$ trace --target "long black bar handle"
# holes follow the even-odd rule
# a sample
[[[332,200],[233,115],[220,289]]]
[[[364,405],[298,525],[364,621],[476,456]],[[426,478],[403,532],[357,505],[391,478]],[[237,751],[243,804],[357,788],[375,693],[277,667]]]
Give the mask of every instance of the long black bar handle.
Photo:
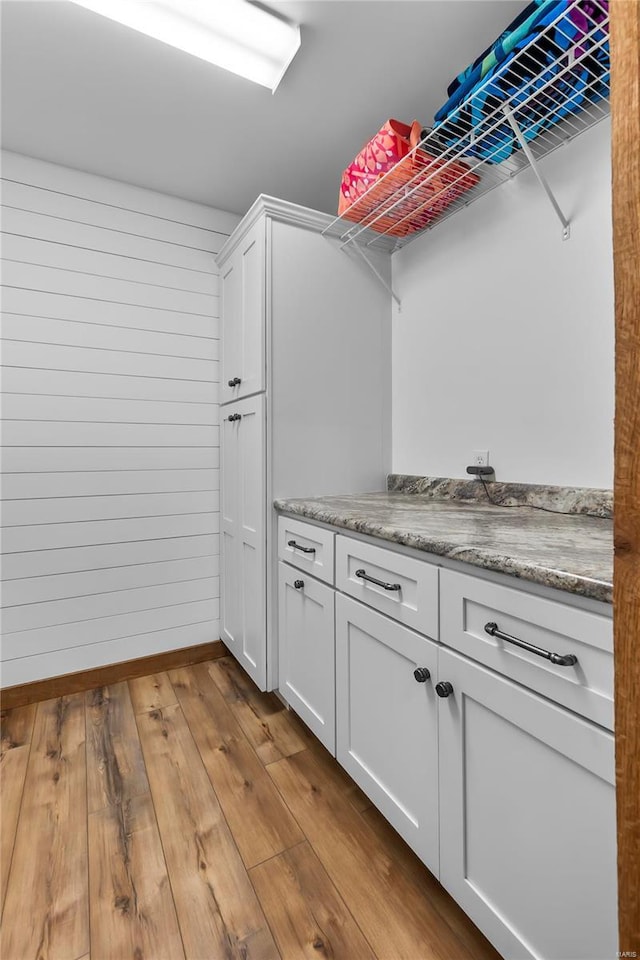
[[[401,591],[401,584],[397,583],[388,583],[367,575],[364,569],[355,570],[355,576],[361,579],[375,584],[383,588],[388,591]]]
[[[306,547],[299,544],[294,540],[287,541],[287,545],[304,553],[308,554],[315,553],[316,549],[312,547]]]
[[[553,664],[561,666],[573,666],[577,664],[578,660],[577,656],[570,654],[562,655],[548,651],[499,630],[497,623],[493,622],[488,622],[484,628],[486,633],[499,639],[513,644],[552,662]]]
[[[237,377],[235,377],[229,380],[228,381],[228,386],[232,388],[241,384],[241,378]]]

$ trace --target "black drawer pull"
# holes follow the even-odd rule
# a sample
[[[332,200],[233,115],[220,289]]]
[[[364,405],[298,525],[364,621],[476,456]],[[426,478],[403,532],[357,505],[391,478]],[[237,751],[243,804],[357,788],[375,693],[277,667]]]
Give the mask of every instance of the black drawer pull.
[[[295,589],[302,589],[304,586],[304,581],[299,579],[294,580],[294,585]]]
[[[312,547],[306,547],[299,544],[294,540],[287,541],[287,545],[304,553],[309,554],[315,553],[316,549]]]
[[[368,582],[374,583],[388,591],[401,591],[401,584],[397,583],[388,583],[367,575],[364,569],[355,570],[355,576]]]
[[[493,622],[488,622],[484,628],[486,633],[499,639],[513,644],[552,662],[553,664],[561,666],[573,666],[577,664],[578,660],[577,656],[570,654],[562,655],[548,651],[522,640],[505,633],[499,630],[497,623]]]
[[[414,670],[414,677],[417,682],[423,683],[430,679],[431,675],[429,669],[424,667],[419,667]]]
[[[237,377],[235,377],[229,380],[228,381],[228,386],[232,388],[241,384],[241,378]]]
[[[238,413],[235,413],[230,415],[227,419],[230,422],[240,421],[242,419],[242,415]]]
[[[442,681],[436,684],[435,688],[437,695],[441,698],[446,698],[450,696],[453,692],[453,686],[450,682],[446,681]]]

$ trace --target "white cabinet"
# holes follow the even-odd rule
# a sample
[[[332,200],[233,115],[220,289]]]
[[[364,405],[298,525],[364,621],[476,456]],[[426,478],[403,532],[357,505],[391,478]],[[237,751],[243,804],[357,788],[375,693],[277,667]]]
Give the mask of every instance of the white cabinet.
[[[221,576],[223,639],[263,691],[278,685],[278,573],[277,518],[272,504],[275,498],[381,489],[389,469],[390,377],[389,353],[391,320],[390,297],[364,264],[346,255],[321,233],[332,217],[267,197],[259,198],[216,257],[222,279],[222,446],[223,560]],[[264,398],[263,432],[244,428],[247,396]],[[333,554],[324,556],[320,540],[313,569],[333,579]],[[242,420],[227,420],[240,413]]]
[[[222,268],[222,351],[220,400],[224,403],[242,398],[265,390],[265,270],[265,220],[258,220],[244,235]]]
[[[438,875],[438,773],[437,706],[434,683],[437,672],[437,645],[400,624],[350,598],[336,594],[336,733],[337,759],[430,869]]]
[[[439,681],[450,683],[454,691],[439,703],[440,745],[440,880],[507,960],[603,960],[617,956],[616,847],[614,772],[614,741],[611,734],[464,657],[442,648],[439,655]]]
[[[335,692],[334,589],[280,560],[279,570],[279,691],[329,751],[335,756]]]
[[[433,625],[438,608],[438,565],[339,534],[335,539],[336,758],[507,960],[606,960],[617,955],[617,926],[614,738],[607,728],[611,698],[611,635],[609,611],[570,605],[556,592],[542,595],[445,568],[439,571],[440,644],[408,627],[406,621]],[[329,557],[331,530],[281,518],[281,554],[289,560],[288,538]],[[284,589],[281,602],[285,620],[295,624],[296,645],[306,663],[305,647],[316,646],[321,620],[307,628]],[[296,575],[306,584],[312,578],[293,570],[286,584],[294,595]],[[497,638],[483,627],[498,621],[503,636]],[[560,654],[565,663],[547,659],[546,650]]]
[[[265,428],[265,397],[257,395],[223,408],[222,435],[222,495],[221,502],[222,524],[221,538],[222,566],[222,614],[223,638],[230,650],[260,687],[264,687],[266,679],[264,651],[266,630],[265,621],[265,515],[266,511],[264,446]]]

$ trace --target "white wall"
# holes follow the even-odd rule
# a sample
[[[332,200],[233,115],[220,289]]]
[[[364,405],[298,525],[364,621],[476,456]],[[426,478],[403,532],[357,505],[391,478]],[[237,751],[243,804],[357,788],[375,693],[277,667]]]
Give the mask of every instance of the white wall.
[[[2,683],[6,686],[217,639],[219,635],[218,277],[213,258],[238,218],[198,205],[5,152],[2,156],[2,607]]]
[[[498,480],[611,487],[613,478],[613,355],[614,347],[609,125],[607,120],[545,160],[541,166],[571,222],[571,240],[562,242],[560,225],[530,170],[496,190],[393,256],[394,285],[402,300],[401,312],[395,314],[393,328],[393,466],[394,472],[463,477],[473,449],[489,449]]]

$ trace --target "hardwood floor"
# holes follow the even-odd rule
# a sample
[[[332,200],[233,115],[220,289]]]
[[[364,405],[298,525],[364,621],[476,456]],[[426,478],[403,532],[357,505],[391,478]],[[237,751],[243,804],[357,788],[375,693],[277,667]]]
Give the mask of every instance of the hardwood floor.
[[[232,658],[227,657],[7,711],[3,716],[0,767],[2,922],[0,956],[5,960],[309,960],[500,960],[495,951],[304,725],[272,694],[261,694]]]

